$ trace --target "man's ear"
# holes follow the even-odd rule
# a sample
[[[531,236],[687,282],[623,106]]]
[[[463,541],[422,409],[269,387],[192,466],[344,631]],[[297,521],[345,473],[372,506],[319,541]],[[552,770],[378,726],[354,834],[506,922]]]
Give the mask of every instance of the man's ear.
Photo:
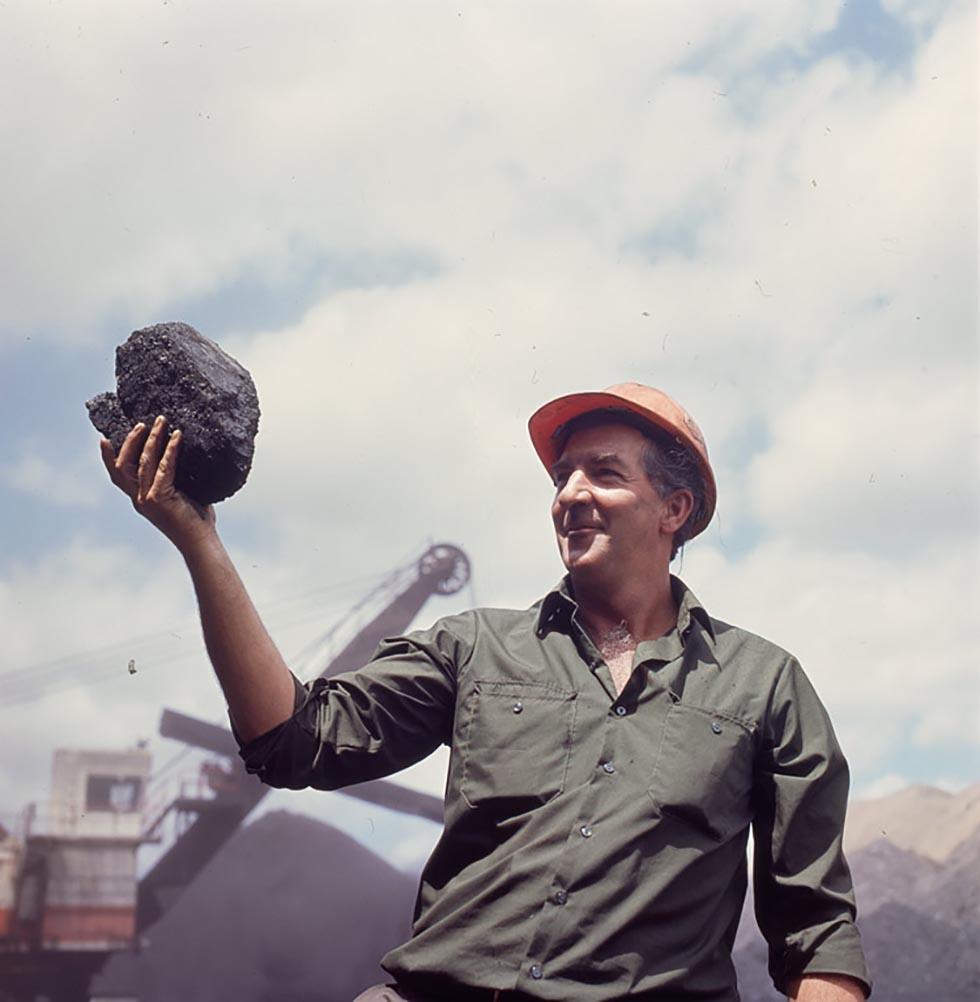
[[[692,492],[686,489],[678,489],[668,496],[665,501],[665,506],[661,524],[664,531],[668,533],[676,533],[686,522],[694,507],[694,498]]]

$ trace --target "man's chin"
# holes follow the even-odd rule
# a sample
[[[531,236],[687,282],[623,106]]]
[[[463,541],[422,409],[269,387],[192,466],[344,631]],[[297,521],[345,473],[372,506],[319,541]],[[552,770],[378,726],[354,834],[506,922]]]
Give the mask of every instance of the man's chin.
[[[571,546],[563,549],[562,553],[563,561],[567,570],[571,573],[588,573],[601,567],[604,557],[603,551],[592,542],[586,546]]]

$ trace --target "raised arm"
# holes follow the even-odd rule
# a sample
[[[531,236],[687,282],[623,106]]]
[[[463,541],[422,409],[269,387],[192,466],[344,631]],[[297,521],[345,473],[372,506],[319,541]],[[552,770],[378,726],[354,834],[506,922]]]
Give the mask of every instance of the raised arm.
[[[290,672],[264,626],[217,532],[213,506],[202,507],[175,489],[174,478],[181,438],[179,429],[167,438],[167,423],[161,415],[149,429],[141,423],[133,428],[116,456],[108,440],[101,441],[102,458],[111,479],[130,498],[136,511],[163,533],[177,547],[189,569],[197,597],[205,643],[239,736],[246,742],[274,728],[294,713],[295,687]]]

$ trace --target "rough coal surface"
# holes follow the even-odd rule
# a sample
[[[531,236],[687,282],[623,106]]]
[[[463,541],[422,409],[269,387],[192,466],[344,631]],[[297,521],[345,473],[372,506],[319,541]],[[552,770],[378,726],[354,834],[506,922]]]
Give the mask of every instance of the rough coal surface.
[[[171,430],[181,429],[182,439],[175,480],[176,488],[200,503],[209,504],[228,498],[243,486],[251,468],[260,412],[255,386],[247,370],[214,343],[186,324],[173,321],[137,330],[116,350],[117,393],[102,393],[86,403],[92,423],[109,439],[117,453],[132,426],[141,421],[151,424],[158,414],[166,416]]]
[[[112,442],[114,450],[118,453],[125,438],[134,423],[124,412],[117,396],[113,393],[105,392],[86,402],[91,422]]]

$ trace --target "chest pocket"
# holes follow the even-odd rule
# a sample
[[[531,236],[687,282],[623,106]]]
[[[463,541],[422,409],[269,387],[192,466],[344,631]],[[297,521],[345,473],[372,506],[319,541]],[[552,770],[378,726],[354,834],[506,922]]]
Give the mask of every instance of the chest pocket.
[[[510,801],[507,808],[514,812],[545,803],[563,791],[574,736],[576,693],[543,683],[477,680],[465,704],[462,737],[462,769],[460,788],[464,800],[472,807],[494,801]]]
[[[668,713],[651,785],[648,790],[656,808],[662,815],[680,820],[707,833],[713,840],[722,841],[743,828],[751,818],[751,799],[753,748],[753,727],[733,718],[707,709],[674,701]]]

